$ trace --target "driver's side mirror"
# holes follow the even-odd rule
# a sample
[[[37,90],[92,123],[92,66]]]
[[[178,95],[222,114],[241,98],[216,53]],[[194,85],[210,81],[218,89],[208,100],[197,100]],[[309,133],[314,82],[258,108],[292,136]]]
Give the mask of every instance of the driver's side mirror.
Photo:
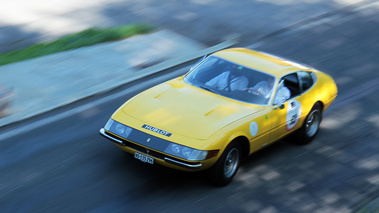
[[[276,104],[275,103],[274,110],[279,109],[284,109],[285,107],[284,102],[280,102]]]

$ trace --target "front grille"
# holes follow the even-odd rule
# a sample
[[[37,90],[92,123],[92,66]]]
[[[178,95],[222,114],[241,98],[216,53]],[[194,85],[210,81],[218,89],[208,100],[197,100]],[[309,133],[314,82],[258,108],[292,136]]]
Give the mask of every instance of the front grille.
[[[151,149],[143,147],[139,145],[132,143],[128,141],[123,140],[125,146],[127,146],[134,149],[138,151],[146,154],[160,159],[164,159],[165,155]]]

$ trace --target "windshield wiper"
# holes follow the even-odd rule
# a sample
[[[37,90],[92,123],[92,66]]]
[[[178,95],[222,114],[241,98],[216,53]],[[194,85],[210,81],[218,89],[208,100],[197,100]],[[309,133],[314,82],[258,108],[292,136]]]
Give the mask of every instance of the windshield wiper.
[[[199,87],[206,90],[216,94],[220,94],[218,92],[213,89],[203,85],[199,85]]]

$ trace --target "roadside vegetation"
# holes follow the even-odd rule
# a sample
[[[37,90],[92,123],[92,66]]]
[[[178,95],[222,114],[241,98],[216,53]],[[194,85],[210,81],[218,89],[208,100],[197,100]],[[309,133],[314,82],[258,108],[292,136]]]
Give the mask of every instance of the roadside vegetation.
[[[53,41],[49,42],[39,43],[23,49],[4,53],[0,55],[0,66],[3,65],[29,59],[69,50],[92,45],[104,42],[114,41],[122,39],[138,34],[142,34],[147,33],[153,30],[151,26],[144,24],[139,25],[128,25],[110,28],[103,29],[99,28],[90,28],[86,30],[73,34],[68,35]]]

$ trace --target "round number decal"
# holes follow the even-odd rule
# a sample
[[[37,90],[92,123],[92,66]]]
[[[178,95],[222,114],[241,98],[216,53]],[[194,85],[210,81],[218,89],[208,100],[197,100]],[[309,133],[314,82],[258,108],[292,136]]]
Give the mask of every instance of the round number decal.
[[[288,103],[286,122],[286,126],[288,131],[292,130],[295,127],[299,120],[301,115],[301,106],[300,102],[296,100],[293,100]]]
[[[256,135],[258,131],[258,127],[257,123],[253,121],[253,122],[250,123],[250,132],[252,136],[255,136]]]

